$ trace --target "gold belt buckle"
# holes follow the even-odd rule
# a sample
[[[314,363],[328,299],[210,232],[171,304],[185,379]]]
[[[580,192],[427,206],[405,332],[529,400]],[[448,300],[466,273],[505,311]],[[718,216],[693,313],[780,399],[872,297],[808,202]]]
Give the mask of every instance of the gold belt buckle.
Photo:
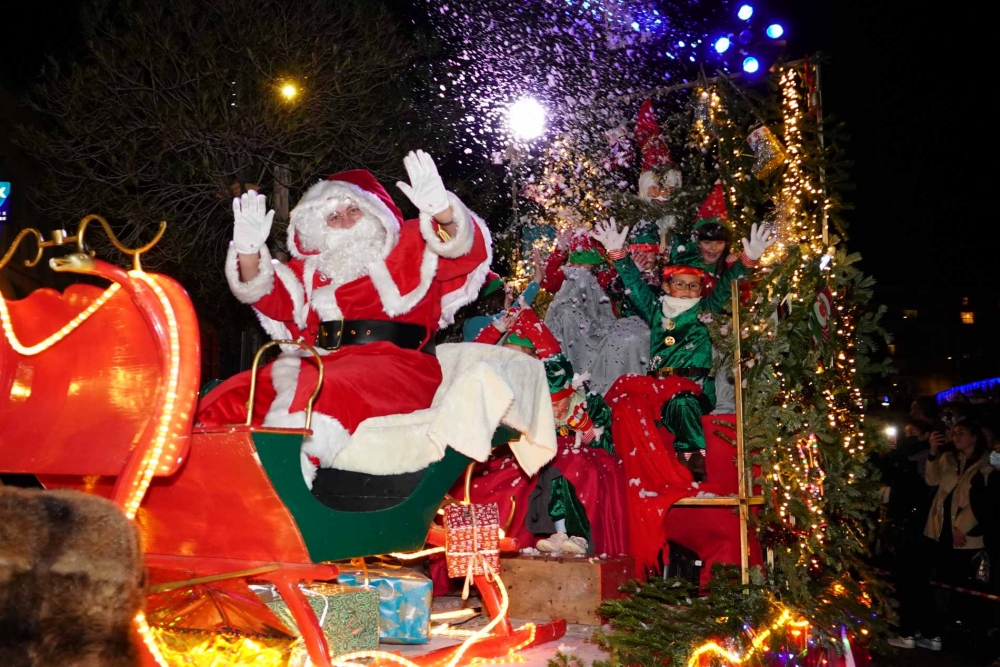
[[[670,377],[674,375],[674,367],[664,367],[659,370],[659,375],[661,378],[666,377]]]
[[[329,322],[337,324],[333,332],[329,331],[332,327],[326,323],[321,324],[319,332],[319,346],[332,351],[338,350],[341,344],[344,327],[344,320],[335,320]]]

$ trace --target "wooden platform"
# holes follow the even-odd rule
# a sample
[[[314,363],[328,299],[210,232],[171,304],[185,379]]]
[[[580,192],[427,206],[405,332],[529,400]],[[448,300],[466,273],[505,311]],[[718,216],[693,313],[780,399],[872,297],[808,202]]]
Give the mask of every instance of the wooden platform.
[[[512,617],[550,620],[561,618],[576,624],[599,625],[603,622],[595,612],[601,601],[623,597],[617,590],[632,576],[634,558],[628,557],[605,558],[517,554],[519,555],[501,558],[501,575],[510,595],[510,613]]]

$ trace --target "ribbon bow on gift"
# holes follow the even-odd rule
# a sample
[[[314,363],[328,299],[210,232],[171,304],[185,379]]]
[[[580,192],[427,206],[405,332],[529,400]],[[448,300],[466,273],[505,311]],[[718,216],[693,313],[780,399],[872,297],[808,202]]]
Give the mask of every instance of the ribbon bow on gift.
[[[446,553],[450,565],[459,559],[465,558],[465,578],[462,597],[467,599],[474,577],[480,574],[492,582],[496,574],[496,568],[490,563],[499,559],[499,528],[498,507],[494,504],[484,506],[486,519],[494,518],[492,535],[481,534],[477,514],[477,504],[461,504],[445,507],[445,519],[448,530],[448,544],[453,540],[453,531],[466,526],[454,526],[453,522],[460,517],[464,520],[464,511],[467,507],[472,526],[472,547],[470,551],[453,551],[449,547]],[[487,544],[487,537],[493,537],[488,541],[497,544],[497,548],[480,548],[480,543]],[[449,566],[450,571],[456,569]]]

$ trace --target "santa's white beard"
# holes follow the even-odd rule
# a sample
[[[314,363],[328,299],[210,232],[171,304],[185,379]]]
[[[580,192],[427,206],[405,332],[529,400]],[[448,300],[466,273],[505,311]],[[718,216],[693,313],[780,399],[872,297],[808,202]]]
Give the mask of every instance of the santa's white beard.
[[[368,274],[370,264],[383,258],[385,239],[385,232],[380,222],[373,216],[366,214],[350,229],[340,229],[328,228],[324,233],[324,248],[318,256],[317,269],[335,285],[345,284]]]

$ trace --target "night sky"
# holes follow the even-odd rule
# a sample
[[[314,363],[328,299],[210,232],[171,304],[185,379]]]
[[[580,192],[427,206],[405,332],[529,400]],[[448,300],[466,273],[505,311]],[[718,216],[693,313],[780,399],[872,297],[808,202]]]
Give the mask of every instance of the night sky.
[[[993,170],[992,137],[984,126],[993,115],[985,103],[992,66],[972,34],[977,16],[970,8],[921,12],[917,4],[895,0],[768,0],[760,5],[784,12],[789,30],[789,57],[797,57],[820,49],[833,59],[824,70],[824,102],[826,111],[847,122],[852,139],[849,148],[855,192],[848,194],[857,209],[851,212],[850,248],[863,253],[865,270],[875,275],[881,286],[879,297],[897,306],[937,297],[919,287],[925,282],[954,291],[987,294],[994,301],[995,282],[986,280],[996,241],[996,212],[985,210],[991,193],[985,175]],[[36,0],[15,4],[5,10],[6,31],[0,47],[1,80],[7,88],[19,93],[34,77],[48,52],[70,59],[82,42],[72,4],[53,0]]]

